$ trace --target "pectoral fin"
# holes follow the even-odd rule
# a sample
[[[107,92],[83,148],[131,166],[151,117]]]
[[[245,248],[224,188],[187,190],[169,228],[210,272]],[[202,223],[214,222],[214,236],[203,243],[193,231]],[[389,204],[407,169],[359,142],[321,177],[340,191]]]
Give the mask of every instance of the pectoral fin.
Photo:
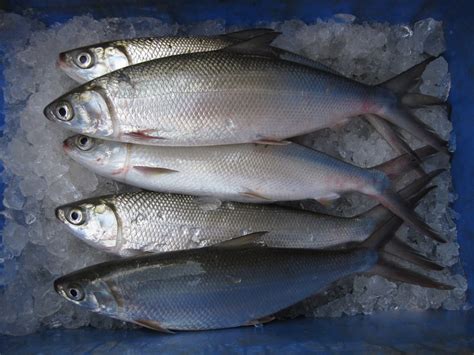
[[[256,199],[263,200],[271,201],[272,199],[262,195],[254,191],[248,190],[249,191],[239,193],[241,196],[248,197]]]
[[[133,166],[133,169],[146,175],[150,175],[150,176],[167,174],[179,172],[176,170],[158,167],[138,166]]]
[[[134,139],[135,140],[144,140],[148,141],[153,140],[162,140],[166,139],[158,135],[158,131],[150,129],[146,130],[143,130],[124,133],[123,135]]]
[[[134,320],[133,322],[143,327],[144,327],[157,331],[169,334],[175,334],[174,332],[161,326],[158,322],[151,320]]]

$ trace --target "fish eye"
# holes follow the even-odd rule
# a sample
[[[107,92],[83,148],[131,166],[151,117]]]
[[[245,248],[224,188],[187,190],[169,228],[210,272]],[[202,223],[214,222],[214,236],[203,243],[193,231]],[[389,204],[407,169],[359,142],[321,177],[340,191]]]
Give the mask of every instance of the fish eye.
[[[76,56],[76,60],[75,61],[78,66],[83,69],[86,69],[92,66],[92,57],[90,53],[86,52],[81,52]]]
[[[76,144],[78,148],[84,151],[86,151],[92,148],[94,144],[94,140],[92,138],[85,136],[78,136],[76,139]]]
[[[72,108],[69,103],[65,102],[61,102],[56,105],[55,111],[55,115],[59,120],[64,121],[70,121],[73,117],[73,112]]]
[[[75,209],[71,209],[67,215],[67,220],[71,223],[75,225],[78,225],[84,222],[84,217],[83,213],[80,209],[74,208]]]
[[[67,287],[66,292],[67,297],[75,301],[79,301],[83,300],[85,295],[83,290],[81,286],[77,284],[72,284]]]

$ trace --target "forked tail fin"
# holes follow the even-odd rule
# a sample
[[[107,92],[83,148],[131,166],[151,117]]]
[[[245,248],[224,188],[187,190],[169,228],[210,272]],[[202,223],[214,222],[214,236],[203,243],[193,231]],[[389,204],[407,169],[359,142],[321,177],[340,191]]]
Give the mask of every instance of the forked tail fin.
[[[393,124],[407,131],[439,151],[448,154],[447,142],[441,139],[435,132],[420,121],[409,109],[430,105],[439,105],[444,104],[444,100],[431,96],[409,91],[418,85],[422,74],[429,63],[436,59],[436,57],[432,57],[389,80],[379,85],[379,86],[389,90],[397,96],[398,100],[397,104],[391,104],[383,107],[383,109],[376,113],[379,116]],[[400,145],[399,148],[406,149]]]
[[[392,124],[376,115],[372,114],[367,114],[363,116],[372,126],[387,142],[394,150],[400,154],[408,154],[412,160],[420,162],[421,160],[416,153],[405,140],[398,130]],[[418,171],[419,175],[421,175],[425,172],[419,167],[414,168]]]
[[[422,220],[418,214],[414,212],[414,210],[408,206],[398,194],[390,188],[386,188],[384,191],[379,194],[374,196],[381,204],[391,210],[394,214],[403,219],[406,223],[414,228],[418,231],[427,236],[439,242],[443,243],[447,242],[439,234],[424,222]]]
[[[453,286],[440,282],[420,273],[399,265],[394,261],[389,258],[391,257],[397,259],[406,261],[427,270],[442,270],[443,267],[421,255],[405,244],[400,241],[394,248],[392,240],[395,232],[403,222],[399,217],[392,217],[389,221],[376,230],[366,241],[362,243],[361,247],[378,250],[379,257],[377,263],[365,274],[379,275],[395,281],[400,281],[426,287],[449,290],[454,288]],[[412,200],[412,204],[415,204],[433,188],[426,188],[418,193]]]
[[[408,109],[400,105],[392,105],[383,109],[378,115],[397,126],[404,129],[418,138],[427,144],[428,144],[442,153],[449,154],[448,147],[448,143],[442,139],[429,127],[423,123]]]
[[[431,57],[412,67],[398,75],[378,85],[387,89],[399,95],[403,95],[415,87],[419,82],[423,73],[428,65],[439,57]]]
[[[377,264],[367,273],[373,275],[379,275],[391,280],[413,284],[425,287],[446,290],[454,289],[454,286],[443,283],[427,276],[399,265],[388,259],[383,254],[379,256]]]
[[[404,242],[403,242],[397,238],[393,238],[384,248],[384,253],[406,261],[428,270],[435,270],[439,271],[444,269],[444,267],[432,261]]]
[[[404,167],[413,163],[408,154],[407,155],[396,158],[384,164],[379,165],[374,170],[384,172],[377,177],[375,172],[372,180],[367,182],[365,193],[375,199],[381,204],[387,208],[393,213],[420,232],[439,242],[444,243],[445,241],[438,233],[421,220],[421,219],[406,203],[403,199],[391,186],[390,182],[387,177],[399,176],[404,171]],[[432,151],[426,147],[419,150],[419,155],[426,154],[428,157]]]
[[[423,190],[429,182],[445,170],[443,169],[438,169],[417,179],[402,189],[398,193],[403,199],[408,201],[410,207],[414,208],[421,198],[419,195],[421,190],[426,194],[428,191],[428,189]],[[390,210],[385,207],[381,205],[378,205],[359,215],[359,217],[363,218],[367,217],[378,221],[380,221],[376,224],[383,223],[394,215]]]
[[[396,180],[402,175],[404,175],[411,170],[416,170],[419,166],[420,162],[422,162],[428,159],[437,153],[436,149],[429,146],[425,146],[414,151],[414,154],[417,156],[418,160],[413,160],[411,154],[404,154],[397,157],[393,159],[378,165],[372,168],[381,171],[386,175],[392,180]]]

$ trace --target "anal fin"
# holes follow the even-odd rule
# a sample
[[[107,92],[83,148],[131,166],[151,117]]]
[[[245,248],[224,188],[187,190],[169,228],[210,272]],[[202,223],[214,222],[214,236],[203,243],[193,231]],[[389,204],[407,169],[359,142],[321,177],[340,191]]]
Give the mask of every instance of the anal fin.
[[[133,169],[142,173],[146,175],[160,175],[174,173],[179,172],[176,170],[158,167],[138,166],[133,166]]]
[[[332,193],[328,195],[320,198],[315,199],[320,203],[320,204],[326,208],[330,208],[334,206],[337,200],[341,197],[339,194],[335,193]]]
[[[161,326],[158,322],[151,320],[144,320],[138,319],[140,320],[134,320],[133,322],[143,327],[151,329],[157,331],[169,334],[175,334],[174,332],[168,329]]]

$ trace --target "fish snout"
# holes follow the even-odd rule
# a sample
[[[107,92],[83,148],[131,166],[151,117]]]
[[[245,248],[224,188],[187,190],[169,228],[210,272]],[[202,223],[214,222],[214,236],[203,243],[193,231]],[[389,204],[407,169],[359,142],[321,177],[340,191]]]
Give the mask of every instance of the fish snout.
[[[64,211],[62,207],[57,207],[55,210],[55,215],[57,219],[63,222],[65,221],[65,215]]]
[[[67,296],[63,285],[62,278],[59,278],[54,281],[54,288],[56,292],[60,295],[65,298],[67,298]]]
[[[50,104],[44,108],[43,113],[46,118],[51,121],[55,121],[56,119],[54,114],[53,111],[52,105]]]
[[[63,143],[63,149],[66,153],[71,151],[71,144],[69,139],[66,139]]]
[[[61,54],[60,52],[58,59],[56,63],[57,67],[62,68],[64,68],[66,64],[67,57],[65,53],[63,51]]]

